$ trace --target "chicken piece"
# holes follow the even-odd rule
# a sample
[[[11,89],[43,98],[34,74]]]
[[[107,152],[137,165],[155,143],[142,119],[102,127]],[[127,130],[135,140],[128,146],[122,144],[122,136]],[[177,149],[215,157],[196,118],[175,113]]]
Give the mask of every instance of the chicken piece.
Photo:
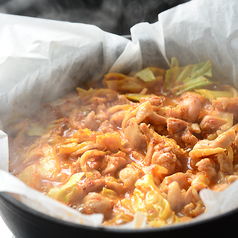
[[[167,122],[167,118],[163,117],[164,116],[159,115],[155,112],[154,112],[151,104],[150,101],[145,101],[145,102],[141,104],[138,108],[138,110],[136,114],[137,123],[139,124],[143,121],[145,120],[149,123],[155,125],[159,125],[166,126]]]
[[[83,172],[75,174],[69,179],[67,183],[61,186],[52,188],[48,193],[47,195],[65,203],[72,206],[79,205],[85,197],[88,194],[92,192],[99,193],[105,186],[109,189],[113,190],[118,194],[122,194],[126,191],[125,190],[122,184],[117,183],[113,177],[107,176],[106,178],[100,179],[94,179],[90,181],[87,180],[89,179],[82,179]]]
[[[219,153],[224,151],[230,147],[235,139],[235,130],[233,129],[231,129],[219,135],[216,139],[212,141],[204,139],[205,140],[200,140],[194,147],[192,151],[190,151],[189,155],[193,161],[193,159],[194,159],[203,157]]]
[[[98,192],[102,190],[102,188],[106,186],[106,182],[105,179],[95,179],[97,180],[87,181],[86,182],[81,184],[77,184],[77,187],[84,192],[84,196],[89,193],[92,192]]]
[[[141,123],[140,126],[140,128],[143,133],[146,137],[147,141],[149,141],[153,139],[154,138],[155,140],[154,136],[154,132],[144,123]],[[157,143],[161,141],[160,138],[160,134],[158,137],[159,140],[158,141],[156,140]]]
[[[99,125],[107,119],[108,115],[107,116],[107,111],[106,107],[103,103],[99,102],[99,104],[96,109],[95,111],[91,111],[90,114],[89,112],[85,119],[84,124],[85,127],[95,131],[96,130],[98,129]]]
[[[173,211],[178,212],[183,208],[185,204],[184,197],[184,193],[182,193],[178,183],[175,181],[172,182],[172,183],[168,185],[168,190],[167,201],[169,202],[170,206],[170,207]]]
[[[215,168],[216,166],[215,162],[214,161],[214,160],[207,158],[201,160],[195,165],[197,166],[199,171],[205,174],[210,180],[216,177],[217,173]]]
[[[181,136],[182,141],[184,142],[186,146],[194,147],[195,145],[198,141],[198,139],[188,130],[186,130]]]
[[[185,222],[189,216],[190,219],[189,220],[195,217],[196,217],[201,214],[204,213],[205,209],[205,208],[201,200],[199,201],[196,202],[198,203],[190,203],[184,206],[184,207],[180,213],[181,214],[185,215],[186,217],[187,215]]]
[[[151,164],[157,164],[167,169],[168,171],[168,175],[172,174],[175,170],[177,161],[176,155],[171,152],[164,152],[163,150],[161,151],[156,151],[154,152],[152,157]]]
[[[112,124],[107,120],[105,120],[105,121],[101,123],[98,129],[98,130],[103,132],[104,133],[110,132],[110,133],[114,132]]]
[[[137,123],[136,118],[131,118],[129,122],[129,124],[124,130],[124,132],[125,136],[128,140],[133,146],[135,148],[142,148],[146,146],[146,142],[145,138],[140,129]]]
[[[209,179],[206,175],[202,174],[197,174],[194,178],[191,183],[191,186],[196,189],[197,193],[198,192],[203,189],[206,188],[208,188],[209,183],[210,185],[210,181]]]
[[[198,192],[194,187],[190,186],[186,192],[184,196],[184,201],[186,206],[186,204],[192,204],[190,203],[194,204],[201,200],[201,199]]]
[[[128,125],[132,118],[136,118],[136,120],[134,120],[138,125],[142,122],[145,121],[148,123],[150,123],[156,125],[160,125],[165,126],[166,124],[167,119],[164,117],[160,115],[159,115],[155,112],[154,112],[152,107],[150,101],[145,101],[145,102],[141,104],[135,109],[134,110],[130,109],[128,111],[125,116],[125,117],[122,122],[122,129],[125,129]]]
[[[200,134],[201,132],[201,130],[200,126],[196,123],[192,123],[189,128],[189,130],[193,133]]]
[[[188,122],[196,122],[200,114],[200,112],[202,108],[201,103],[198,96],[195,94],[190,92],[186,92],[188,93],[184,93],[181,97],[181,100],[178,105],[174,108],[170,109],[168,112],[169,116],[172,117],[182,119]]]
[[[125,116],[127,112],[126,110],[121,110],[123,111],[119,111],[115,113],[111,116],[110,121],[112,124],[117,126],[120,127],[122,126],[122,122],[125,117]]]
[[[178,144],[184,146],[183,143],[185,143],[185,146],[189,146],[192,147],[196,144],[198,140],[191,132],[200,132],[199,128],[197,128],[195,122],[194,124],[188,123],[180,119],[172,118],[168,118],[167,121],[167,129],[171,138],[174,138]]]
[[[94,131],[98,129],[97,128],[99,127],[100,122],[96,120],[96,115],[94,111],[92,111],[86,116],[84,124],[85,127],[90,129]]]
[[[111,215],[114,204],[114,202],[105,197],[100,194],[93,192],[91,193],[90,193],[85,197],[83,201],[84,203],[84,210],[86,213],[87,214],[100,213],[104,215],[106,217],[104,218],[109,218]]]
[[[225,154],[227,153],[222,152],[217,155],[217,159],[220,165],[220,171],[230,174],[234,173],[233,172],[233,160],[227,155]]]
[[[229,98],[227,97],[221,97],[214,100],[212,101],[212,105],[219,110],[222,111],[228,112],[234,114],[235,118],[238,119],[238,97]]]
[[[97,108],[96,111],[96,118],[100,123],[104,121],[108,118],[107,111],[107,109],[105,105],[106,104],[100,103]]]
[[[166,126],[167,124],[167,118],[160,115],[154,112],[152,112],[146,119],[146,121],[150,124],[157,126]]]
[[[146,155],[145,158],[145,163],[148,167],[151,163],[157,164],[163,166],[164,164],[169,171],[171,171],[176,167],[174,166],[179,166],[180,162],[177,159],[183,156],[185,153],[176,143],[173,139],[170,139],[160,135],[153,130],[149,129],[147,125],[143,122],[140,126],[141,131],[145,134],[147,142],[148,141],[149,142]]]
[[[235,130],[231,129],[232,130],[229,130],[219,135],[213,142],[212,148],[220,147],[223,148],[227,149],[227,148],[231,146],[231,145],[235,139],[236,133],[235,135]]]
[[[167,130],[173,134],[175,134],[183,131],[187,128],[189,124],[186,122],[182,120],[174,118],[168,118],[167,121]]]
[[[183,120],[174,118],[168,118],[167,121],[167,129],[168,131],[171,135],[179,133],[183,133],[184,131],[188,130],[192,133],[200,134],[201,132],[201,130],[198,124],[196,123],[189,123]]]
[[[82,119],[84,118],[84,114],[81,109],[77,109],[79,108],[75,109],[70,113],[69,117],[69,121],[68,121],[70,125],[73,129],[79,129],[83,127],[83,124]]]
[[[162,106],[164,101],[165,101],[165,97],[161,96],[157,96],[153,95],[154,96],[147,97],[143,97],[140,99],[140,103],[144,103],[144,102],[148,101],[150,102],[152,106],[156,106],[158,107]]]
[[[106,184],[106,188],[110,189],[114,191],[119,195],[120,195],[126,192],[125,188],[124,187],[121,183],[117,182],[119,181],[114,179],[116,178],[110,176],[106,176],[105,179]]]
[[[203,132],[211,134],[212,133],[219,129],[221,126],[227,123],[227,119],[226,121],[225,119],[210,115],[205,115],[200,124],[200,126]]]
[[[122,169],[119,173],[119,177],[122,182],[123,182],[125,190],[126,189],[133,189],[137,180],[140,178],[140,174],[138,170],[134,169],[131,165],[128,165],[126,168]]]
[[[174,182],[177,182],[181,191],[183,189],[187,190],[189,186],[189,183],[187,178],[185,174],[181,172],[178,172],[174,174],[169,176],[165,177],[160,185],[160,191],[163,192],[168,193],[168,185]]]
[[[191,217],[195,217],[199,215],[204,212],[205,208],[199,195],[198,191],[192,186],[190,186],[188,190],[186,192],[184,196],[184,208],[180,211],[180,215],[181,214]]]
[[[109,175],[114,176],[117,171],[118,171],[127,165],[128,162],[127,161],[125,158],[121,157],[106,156],[106,160],[108,161],[107,167],[103,170],[102,175],[111,174]]]
[[[106,152],[95,149],[96,150],[89,150],[84,153],[73,165],[76,171],[80,172],[81,170],[86,173],[89,172],[95,172],[93,171],[99,169],[101,165],[101,161],[104,157],[106,154]],[[93,165],[93,169],[92,167]]]

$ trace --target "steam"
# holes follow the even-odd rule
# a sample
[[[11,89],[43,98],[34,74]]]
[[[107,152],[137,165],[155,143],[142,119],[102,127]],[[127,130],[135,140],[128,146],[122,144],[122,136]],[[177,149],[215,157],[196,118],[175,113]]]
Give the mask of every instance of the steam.
[[[121,35],[126,35],[130,34],[130,28],[137,23],[146,21],[147,22],[152,23],[158,20],[158,15],[159,13],[177,5],[189,1],[187,0],[149,0],[145,1],[141,0],[115,0],[111,1],[107,0],[83,0],[79,1],[71,0],[53,0],[55,1],[45,0],[38,1],[32,0],[5,0],[0,2],[0,12],[3,13],[28,16],[41,18],[84,23],[96,25],[103,30]]]

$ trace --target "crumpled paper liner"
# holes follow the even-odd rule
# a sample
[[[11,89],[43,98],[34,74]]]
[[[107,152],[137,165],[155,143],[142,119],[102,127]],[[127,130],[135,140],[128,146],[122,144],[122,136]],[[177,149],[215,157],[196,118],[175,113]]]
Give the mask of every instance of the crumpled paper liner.
[[[141,23],[136,25],[131,28],[132,41],[116,35],[105,32],[94,26],[82,24],[47,20],[0,14],[0,116],[3,128],[11,119],[25,115],[30,116],[41,103],[53,100],[72,90],[80,84],[87,84],[101,79],[106,72],[117,72],[128,73],[135,72],[146,66],[155,66],[167,68],[171,57],[177,57],[181,65],[193,64],[210,59],[212,61],[214,78],[235,85],[238,89],[238,27],[237,23],[238,17],[238,0],[194,0],[159,14],[159,21],[153,24]],[[72,222],[93,226],[100,226],[102,219],[102,214],[95,214],[88,216],[81,214],[70,208],[28,187],[16,178],[8,173],[8,144],[6,133],[0,131],[0,148],[1,152],[0,165],[0,191],[18,194],[22,202],[28,206],[52,216]],[[194,222],[222,214],[238,207],[238,180],[221,192],[215,192],[207,189],[201,190],[200,195],[206,207],[206,212],[191,221]],[[147,228],[145,215],[136,214],[134,220],[127,224],[115,227],[127,229]]]

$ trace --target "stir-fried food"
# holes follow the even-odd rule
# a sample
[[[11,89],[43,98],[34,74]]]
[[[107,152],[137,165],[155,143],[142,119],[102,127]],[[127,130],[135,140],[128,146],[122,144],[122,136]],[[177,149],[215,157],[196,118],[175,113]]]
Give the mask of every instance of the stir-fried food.
[[[16,176],[29,186],[85,214],[104,213],[103,225],[118,225],[131,221],[136,213],[141,213],[145,215],[149,226],[158,227],[191,219],[204,212],[205,208],[198,192],[205,188],[221,191],[238,178],[238,99],[237,92],[232,86],[222,85],[211,80],[212,74],[210,61],[184,67],[179,67],[177,59],[173,58],[170,69],[166,70],[154,67],[149,67],[131,76],[124,75],[119,73],[108,73],[99,84],[89,89],[77,88],[77,92],[72,93],[51,103],[43,104],[32,118],[19,119],[9,126],[8,132],[10,139],[10,172]]]

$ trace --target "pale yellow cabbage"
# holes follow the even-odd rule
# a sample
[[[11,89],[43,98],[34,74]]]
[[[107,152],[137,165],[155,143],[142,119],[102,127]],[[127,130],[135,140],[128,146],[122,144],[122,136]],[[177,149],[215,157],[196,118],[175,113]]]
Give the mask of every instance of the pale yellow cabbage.
[[[103,189],[101,193],[102,196],[103,194],[103,196],[112,200],[116,200],[117,198],[117,194],[114,190],[105,188],[104,186]]]
[[[134,213],[141,213],[147,216],[147,220],[149,225],[155,227],[160,227],[166,224],[170,224],[174,223],[179,222],[179,219],[171,209],[169,204],[167,200],[162,197],[159,190],[155,184],[152,175],[147,174],[137,181],[135,185],[135,189],[133,195],[131,199],[123,199],[121,204]]]
[[[55,187],[50,190],[47,194],[47,196],[51,197],[57,200],[67,204],[71,203],[71,202],[79,197],[80,199],[82,192],[78,185],[76,184],[81,181],[84,175],[84,174],[82,171],[81,173],[77,173],[72,175],[67,183],[59,187]]]
[[[143,80],[144,82],[148,82],[156,80],[156,79],[153,73],[149,68],[146,68],[142,70],[137,73],[136,72],[136,76]]]

